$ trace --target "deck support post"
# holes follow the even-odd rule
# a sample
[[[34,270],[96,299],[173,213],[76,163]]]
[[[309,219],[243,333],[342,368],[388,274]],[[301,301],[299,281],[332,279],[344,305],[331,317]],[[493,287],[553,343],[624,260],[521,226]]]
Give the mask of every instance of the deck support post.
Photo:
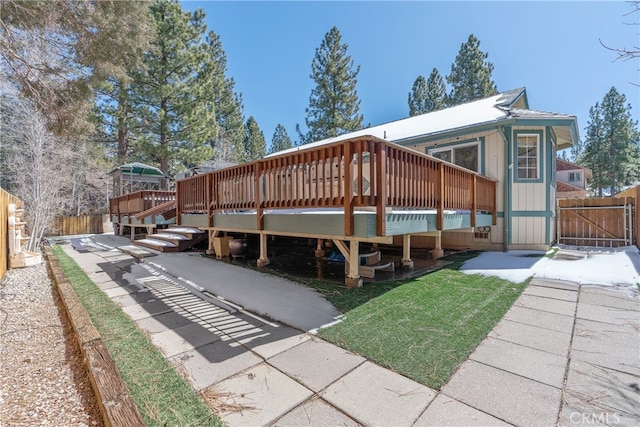
[[[359,272],[360,257],[359,254],[359,242],[354,239],[350,240],[349,251],[349,257],[347,258],[347,262],[345,266],[346,274],[345,283],[347,287],[351,287],[355,288],[363,286],[363,279],[360,277]]]
[[[444,255],[444,251],[442,248],[441,241],[441,237],[442,231],[438,230],[435,236],[435,246],[433,250],[432,251],[432,258],[434,259],[438,259],[443,257]]]
[[[410,249],[410,245],[411,235],[407,234],[402,236],[403,238],[403,254],[401,262],[404,269],[414,269],[414,262],[411,258]]]
[[[350,242],[349,247],[341,240],[332,240],[345,259],[345,283],[347,287],[361,287],[364,281],[360,278],[359,271],[360,258],[359,253],[359,242],[353,239],[348,242]]]
[[[215,246],[215,240],[213,240],[219,236],[221,232],[218,230],[214,230],[210,228],[209,228],[207,232],[208,232],[208,249],[205,251],[206,255],[216,255]]]
[[[325,256],[325,252],[323,246],[323,239],[317,239],[317,247],[315,251],[315,257],[317,258],[321,258]]]
[[[267,255],[267,234],[261,232],[260,237],[260,256],[258,260],[257,261],[257,266],[258,268],[262,268],[269,264],[270,262]]]

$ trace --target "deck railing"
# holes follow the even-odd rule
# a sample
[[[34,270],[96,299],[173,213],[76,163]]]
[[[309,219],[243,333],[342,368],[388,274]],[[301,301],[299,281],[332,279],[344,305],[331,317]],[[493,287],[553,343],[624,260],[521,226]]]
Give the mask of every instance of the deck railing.
[[[303,148],[298,151],[192,177],[177,182],[177,214],[179,219],[181,213],[208,213],[211,226],[214,212],[255,209],[258,217],[258,229],[263,230],[263,209],[272,209],[315,207],[340,208],[345,212],[345,236],[353,235],[353,208],[372,207],[377,211],[377,233],[381,236],[385,235],[386,208],[433,209],[438,211],[438,229],[442,229],[444,210],[468,211],[471,216],[471,225],[475,226],[476,212],[491,213],[496,220],[496,182],[466,169],[374,137],[362,137],[317,147]]]
[[[175,192],[171,191],[142,190],[110,199],[110,215],[127,215],[131,216],[170,201],[175,200]]]

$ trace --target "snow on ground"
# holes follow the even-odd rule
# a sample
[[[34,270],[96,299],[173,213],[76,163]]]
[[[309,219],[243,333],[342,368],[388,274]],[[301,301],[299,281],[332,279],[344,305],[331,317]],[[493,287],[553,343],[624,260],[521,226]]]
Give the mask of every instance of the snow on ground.
[[[610,286],[618,286],[634,288],[640,283],[640,251],[634,246],[608,249],[593,248],[579,250],[572,248],[563,247],[551,258],[543,257],[544,252],[534,251],[485,252],[465,263],[461,270],[468,274],[478,274],[496,276],[515,282],[521,282],[532,276],[538,278],[568,281],[577,283]]]

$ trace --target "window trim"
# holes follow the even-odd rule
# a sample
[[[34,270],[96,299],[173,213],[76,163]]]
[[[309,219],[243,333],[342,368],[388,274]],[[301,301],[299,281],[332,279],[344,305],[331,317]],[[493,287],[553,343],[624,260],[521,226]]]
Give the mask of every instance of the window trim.
[[[484,175],[485,173],[485,136],[441,144],[432,145],[425,148],[425,153],[431,156],[435,153],[443,151],[452,150],[456,148],[461,148],[469,146],[478,146],[478,169],[477,173]]]
[[[544,182],[544,171],[543,164],[544,160],[543,137],[543,131],[539,130],[514,130],[514,137],[513,162],[514,167],[513,174],[514,182],[521,183],[540,183]],[[518,178],[518,136],[537,136],[537,178]]]
[[[582,172],[580,171],[571,171],[569,172],[568,173],[568,182],[573,183],[582,183]],[[572,179],[572,175],[573,176],[577,177],[577,179]]]

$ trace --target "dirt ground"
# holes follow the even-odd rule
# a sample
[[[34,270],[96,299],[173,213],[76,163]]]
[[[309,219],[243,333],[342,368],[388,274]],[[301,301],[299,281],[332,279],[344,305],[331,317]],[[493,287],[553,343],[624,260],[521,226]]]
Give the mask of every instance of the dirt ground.
[[[46,267],[42,265],[21,269],[9,270],[0,285],[0,426],[102,426],[103,422],[74,334],[55,291],[47,274]]]

